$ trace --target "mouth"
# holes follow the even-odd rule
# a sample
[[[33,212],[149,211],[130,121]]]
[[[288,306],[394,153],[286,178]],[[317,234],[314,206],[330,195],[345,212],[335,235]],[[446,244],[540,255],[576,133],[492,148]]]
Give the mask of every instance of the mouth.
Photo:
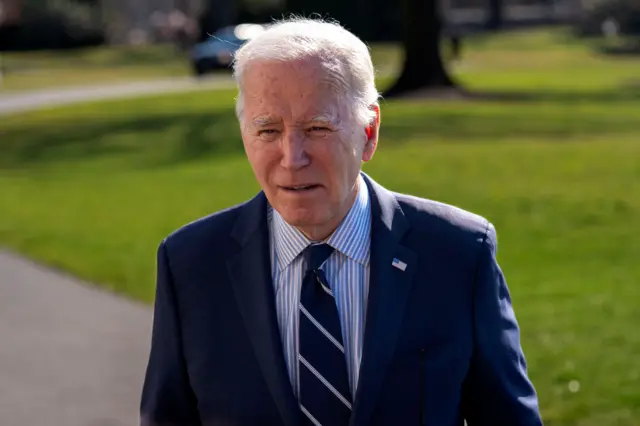
[[[297,193],[303,193],[310,192],[312,191],[320,188],[320,185],[314,184],[309,184],[307,185],[285,186],[281,186],[281,189],[285,190],[286,192]]]

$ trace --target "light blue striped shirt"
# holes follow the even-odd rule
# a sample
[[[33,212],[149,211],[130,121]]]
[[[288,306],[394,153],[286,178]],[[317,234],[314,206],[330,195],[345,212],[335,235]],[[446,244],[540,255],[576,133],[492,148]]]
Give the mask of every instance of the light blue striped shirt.
[[[358,193],[354,204],[345,218],[336,230],[325,242],[336,249],[322,267],[335,297],[341,323],[350,388],[354,399],[359,375],[359,370],[362,354],[364,324],[369,283],[369,268],[371,221],[370,200],[366,184],[360,175]],[[277,211],[269,207],[268,213],[271,260],[277,315],[287,368],[295,395],[299,396],[298,361],[298,329],[300,290],[305,266],[301,254],[306,247],[312,243],[299,231],[287,223]]]

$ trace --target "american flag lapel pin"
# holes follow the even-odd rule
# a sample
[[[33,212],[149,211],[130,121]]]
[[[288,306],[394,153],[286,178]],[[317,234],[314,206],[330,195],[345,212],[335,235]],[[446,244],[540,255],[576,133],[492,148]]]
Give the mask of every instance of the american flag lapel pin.
[[[407,266],[407,264],[396,258],[394,258],[392,262],[392,265],[397,268],[401,270],[401,271],[405,271]]]

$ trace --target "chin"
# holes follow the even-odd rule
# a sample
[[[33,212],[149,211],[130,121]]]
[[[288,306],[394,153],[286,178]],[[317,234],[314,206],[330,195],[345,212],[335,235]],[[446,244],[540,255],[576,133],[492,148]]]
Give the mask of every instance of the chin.
[[[324,216],[319,209],[301,208],[294,209],[285,209],[280,213],[286,222],[293,226],[300,227],[313,227],[322,224],[322,216]]]

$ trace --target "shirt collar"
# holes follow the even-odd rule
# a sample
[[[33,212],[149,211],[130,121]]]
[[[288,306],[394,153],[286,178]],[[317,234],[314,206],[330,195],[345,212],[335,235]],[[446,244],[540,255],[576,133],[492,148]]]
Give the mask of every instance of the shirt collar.
[[[366,183],[363,178],[359,175],[358,192],[355,202],[344,219],[336,230],[328,238],[325,242],[335,249],[358,263],[365,265],[369,263],[371,222],[370,205],[370,199]],[[285,269],[312,242],[298,230],[286,222],[276,210],[269,206],[269,214],[276,252],[278,269]]]

